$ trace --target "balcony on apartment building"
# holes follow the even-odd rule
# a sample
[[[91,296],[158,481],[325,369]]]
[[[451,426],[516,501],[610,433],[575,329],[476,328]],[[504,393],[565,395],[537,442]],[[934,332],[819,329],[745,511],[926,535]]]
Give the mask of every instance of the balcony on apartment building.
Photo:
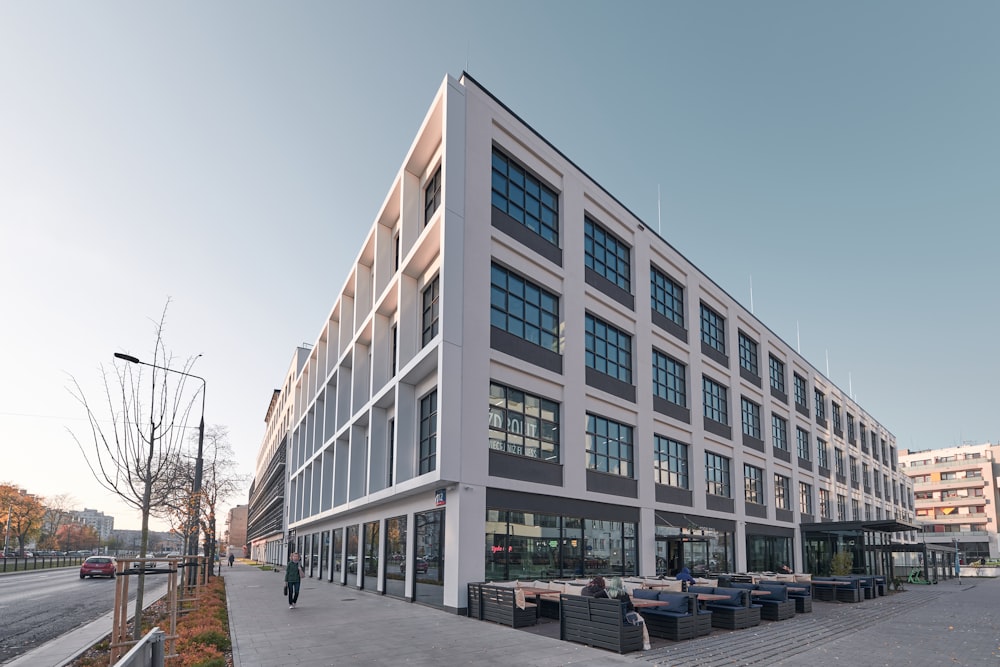
[[[927,508],[936,507],[941,505],[958,507],[989,504],[989,500],[983,496],[953,496],[955,497],[933,498],[926,499],[916,498],[915,502],[916,508]]]
[[[914,481],[914,491],[940,489],[963,488],[981,488],[986,486],[986,478],[980,477],[966,477],[958,479],[929,481],[923,482]]]
[[[943,470],[969,469],[971,470],[980,469],[985,465],[989,465],[993,463],[992,459],[982,457],[947,461],[937,461],[932,463],[922,464],[908,463],[905,469],[913,471],[918,475],[926,471]]]
[[[984,512],[962,514],[956,513],[946,514],[941,512],[932,516],[918,516],[917,519],[925,523],[941,525],[968,524],[978,526],[981,524],[984,529],[989,520],[988,515]]]

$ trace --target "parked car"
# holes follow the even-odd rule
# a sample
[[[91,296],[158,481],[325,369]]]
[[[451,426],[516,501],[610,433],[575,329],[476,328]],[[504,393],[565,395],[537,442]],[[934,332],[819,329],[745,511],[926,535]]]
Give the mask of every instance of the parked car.
[[[79,575],[81,579],[88,577],[103,576],[115,578],[117,563],[115,558],[108,556],[92,556],[87,558],[81,566]]]
[[[429,568],[429,563],[425,558],[421,557],[415,557],[415,566],[414,568],[416,573],[427,573]],[[400,572],[405,573],[406,566],[405,561],[402,563],[400,563]]]

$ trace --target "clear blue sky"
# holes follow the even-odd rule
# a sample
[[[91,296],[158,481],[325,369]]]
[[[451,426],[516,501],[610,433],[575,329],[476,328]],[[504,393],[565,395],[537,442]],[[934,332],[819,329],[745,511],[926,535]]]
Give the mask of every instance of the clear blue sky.
[[[116,514],[118,527],[139,526],[91,481],[67,428],[87,437],[82,412],[66,391],[70,374],[94,397],[102,390],[98,368],[118,350],[149,358],[153,320],[171,297],[166,341],[178,359],[202,354],[193,371],[208,379],[207,422],[228,426],[243,471],[251,473],[271,392],[282,381],[295,345],[314,341],[442,78],[467,70],[531,125],[744,305],[751,306],[762,321],[826,373],[896,435],[899,447],[923,449],[1000,439],[997,270],[1000,202],[1000,39],[1000,4],[993,2],[256,2],[86,3],[7,0],[0,9],[0,478],[46,496],[69,492],[82,505]]]

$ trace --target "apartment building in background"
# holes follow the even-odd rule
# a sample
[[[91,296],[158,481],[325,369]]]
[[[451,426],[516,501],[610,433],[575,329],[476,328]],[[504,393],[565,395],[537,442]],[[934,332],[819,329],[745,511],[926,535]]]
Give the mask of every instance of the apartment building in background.
[[[223,541],[223,548],[227,549],[227,553],[234,553],[241,558],[249,554],[244,552],[247,544],[248,505],[238,505],[230,509],[227,515],[225,533]]]
[[[924,525],[923,541],[934,544],[957,545],[967,563],[984,558],[1000,558],[1000,536],[998,532],[998,485],[1000,481],[1000,443],[988,443],[918,451],[900,450],[899,458],[903,471],[913,480],[916,520]]]
[[[99,510],[86,508],[82,510],[70,511],[69,514],[73,522],[86,525],[92,527],[96,532],[99,537],[101,542],[107,542],[114,530],[114,517],[105,514]]]
[[[786,563],[800,571],[823,566],[833,539],[857,549],[859,567],[885,572],[885,544],[914,539],[912,483],[898,466],[892,432],[468,74],[444,80],[381,206],[311,347],[298,349],[281,389],[273,395],[250,502],[250,537],[255,555],[281,564],[290,548],[304,554],[308,576],[462,612],[468,582],[602,574],[672,574],[685,565],[697,571],[775,570]],[[285,474],[286,543],[280,544],[277,516],[264,531],[260,519],[278,496],[281,471]],[[831,528],[850,525],[863,540],[846,539]]]

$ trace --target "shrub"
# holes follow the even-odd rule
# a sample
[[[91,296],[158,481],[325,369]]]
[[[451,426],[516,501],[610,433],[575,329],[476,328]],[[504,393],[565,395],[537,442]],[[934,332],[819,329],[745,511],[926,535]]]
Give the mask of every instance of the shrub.
[[[840,551],[831,557],[831,571],[834,576],[843,576],[851,574],[853,567],[853,553],[846,551]]]

